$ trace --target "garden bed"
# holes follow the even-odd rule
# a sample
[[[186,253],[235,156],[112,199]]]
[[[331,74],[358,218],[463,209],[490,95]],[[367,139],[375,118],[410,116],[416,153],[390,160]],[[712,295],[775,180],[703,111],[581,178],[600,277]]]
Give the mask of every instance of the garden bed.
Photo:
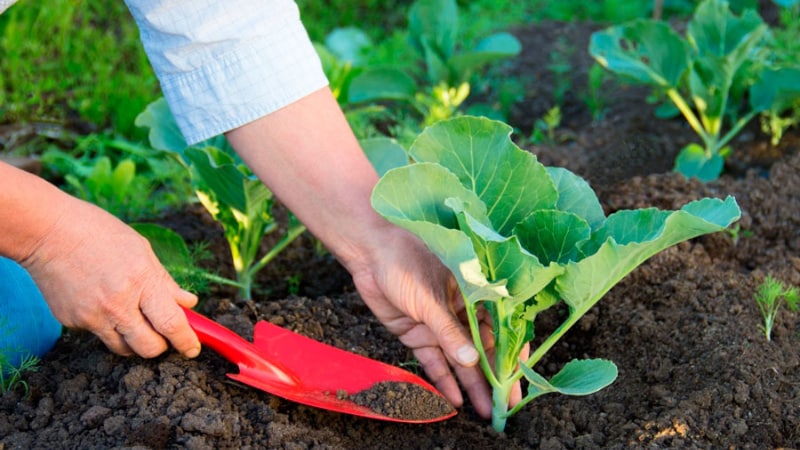
[[[608,388],[587,397],[543,396],[511,418],[504,434],[497,434],[466,405],[453,420],[427,425],[393,424],[337,414],[301,406],[228,380],[224,374],[236,368],[208,350],[192,361],[170,353],[151,360],[116,357],[89,333],[68,332],[44,359],[39,372],[27,375],[30,397],[17,388],[0,397],[0,448],[107,448],[140,446],[150,448],[505,448],[800,448],[800,340],[797,315],[782,315],[768,343],[759,327],[762,320],[754,300],[755,288],[767,274],[800,286],[800,138],[793,132],[775,149],[754,125],[732,144],[736,150],[725,177],[705,185],[670,172],[676,152],[695,137],[683,122],[654,119],[652,107],[643,102],[645,90],[608,83],[608,109],[602,120],[592,121],[580,98],[567,96],[562,110],[565,117],[552,145],[529,147],[545,164],[564,166],[589,179],[607,211],[654,206],[671,210],[700,197],[736,196],[743,212],[739,233],[719,233],[691,240],[656,255],[616,286],[536,368],[548,377],[572,358],[600,357],[616,362],[620,377]],[[260,277],[259,301],[248,306],[232,301],[234,293],[220,288],[205,298],[200,311],[250,339],[255,321],[266,320],[319,340],[382,361],[416,370],[410,353],[374,319],[355,292],[347,273],[329,256],[319,251],[313,238],[304,236],[287,249]],[[570,82],[582,87],[591,61],[585,50],[593,25],[545,23],[513,31],[523,43],[523,52],[507,73],[525,80],[528,94],[508,120],[525,134],[551,105],[552,74],[542,66],[557,45],[572,45]],[[187,208],[159,219],[191,241],[209,241],[216,257],[210,264],[224,274],[230,270],[221,230],[197,208]]]

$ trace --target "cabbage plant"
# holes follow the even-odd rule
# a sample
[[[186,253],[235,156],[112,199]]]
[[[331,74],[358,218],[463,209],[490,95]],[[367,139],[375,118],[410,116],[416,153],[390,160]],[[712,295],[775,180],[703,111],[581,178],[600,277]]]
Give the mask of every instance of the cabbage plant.
[[[572,360],[549,380],[533,369],[543,356],[591,307],[619,281],[649,257],[677,243],[707,233],[723,230],[741,216],[735,198],[707,198],[689,203],[676,212],[651,208],[619,211],[606,216],[592,188],[582,178],[565,169],[541,165],[534,155],[517,147],[510,139],[511,126],[490,119],[464,116],[428,126],[408,150],[415,163],[390,170],[382,176],[372,195],[372,205],[383,217],[420,237],[452,272],[463,296],[473,340],[480,354],[480,364],[493,390],[493,427],[502,432],[509,416],[540,395],[553,392],[569,395],[587,395],[603,388],[615,380],[618,370],[612,362],[600,359]],[[526,360],[519,360],[523,346],[533,340],[537,314],[561,304],[569,311],[561,325],[534,347]],[[479,336],[477,313],[481,306],[491,315],[495,344],[494,361],[490,361]],[[512,386],[523,378],[527,380],[527,393],[520,404],[509,410],[508,405]]]

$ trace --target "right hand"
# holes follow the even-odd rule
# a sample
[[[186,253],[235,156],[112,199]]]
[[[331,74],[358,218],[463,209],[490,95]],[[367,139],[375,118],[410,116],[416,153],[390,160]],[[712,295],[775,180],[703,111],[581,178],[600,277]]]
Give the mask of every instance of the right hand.
[[[164,352],[170,344],[186,357],[196,357],[200,350],[200,342],[191,328],[180,306],[193,307],[197,301],[196,296],[181,289],[164,269],[153,252],[147,240],[114,216],[89,203],[64,195],[64,206],[49,231],[36,242],[31,252],[19,262],[27,269],[41,291],[55,317],[66,327],[87,330],[98,336],[112,352],[122,355],[137,354],[146,358],[154,357]]]

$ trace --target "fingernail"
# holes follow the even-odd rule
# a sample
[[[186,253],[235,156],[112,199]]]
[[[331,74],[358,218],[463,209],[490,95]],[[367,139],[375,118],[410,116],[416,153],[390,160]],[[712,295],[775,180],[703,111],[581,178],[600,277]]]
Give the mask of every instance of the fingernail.
[[[201,348],[200,346],[193,348],[186,352],[185,355],[186,357],[191,359],[196,357],[200,354]]]
[[[465,345],[458,349],[456,353],[456,357],[459,363],[463,365],[469,365],[473,364],[477,361],[479,357],[478,353],[475,348],[469,345]]]

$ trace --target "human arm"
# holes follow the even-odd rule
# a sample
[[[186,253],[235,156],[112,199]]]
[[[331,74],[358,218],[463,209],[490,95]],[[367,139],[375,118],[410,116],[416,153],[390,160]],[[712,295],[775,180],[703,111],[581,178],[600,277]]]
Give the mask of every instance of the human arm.
[[[477,356],[467,331],[457,317],[459,309],[457,290],[447,270],[416,237],[387,222],[372,209],[369,198],[378,176],[359,146],[329,89],[324,88],[278,111],[227,133],[229,141],[249,166],[335,256],[351,274],[362,298],[379,320],[407,346],[411,348],[430,378],[452,403],[460,406],[463,400],[453,370],[477,409],[484,416],[491,408],[489,391],[480,369],[476,366]]]
[[[480,415],[488,416],[492,401],[467,330],[458,318],[463,308],[449,272],[417,238],[383,220],[371,207],[369,198],[378,176],[365,157],[329,89],[293,2],[280,0],[249,6],[239,1],[235,7],[208,0],[189,2],[177,0],[143,1],[127,0],[142,31],[144,43],[158,74],[176,121],[190,144],[225,131],[230,142],[257,175],[327,247],[350,272],[363,299],[379,319],[415,353],[431,379],[456,406],[463,402],[455,377],[458,377]],[[205,13],[212,10],[226,18],[223,24],[216,14]],[[172,11],[178,11],[180,16],[167,20]]]
[[[114,352],[125,355],[135,353],[147,357],[155,356],[167,349],[167,341],[185,356],[193,357],[199,353],[200,344],[178,305],[190,307],[196,303],[196,297],[180,289],[161,266],[144,238],[113,216],[97,207],[67,194],[40,178],[0,162],[0,254],[16,261],[26,268],[42,293],[55,317],[65,326],[92,331]]]

